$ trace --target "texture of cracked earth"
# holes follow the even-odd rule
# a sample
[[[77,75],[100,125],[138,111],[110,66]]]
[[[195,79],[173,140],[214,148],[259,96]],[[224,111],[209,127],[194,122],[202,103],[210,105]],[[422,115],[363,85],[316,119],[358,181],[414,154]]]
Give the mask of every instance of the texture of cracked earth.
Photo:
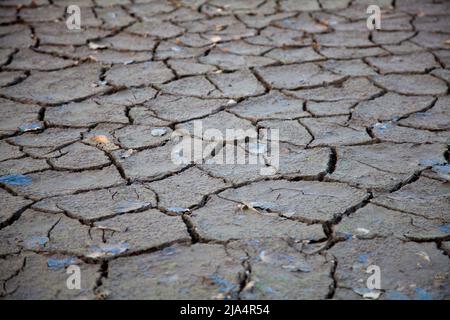
[[[0,0],[0,297],[4,299],[357,299],[450,299],[450,198],[448,152],[450,121],[450,1],[428,0]],[[275,176],[259,176],[260,165],[175,164],[170,160],[171,132],[179,128],[190,130],[195,119],[202,119],[204,128],[280,129],[280,168]],[[73,263],[81,267],[82,290],[67,290],[65,268]],[[366,25],[368,4],[378,4],[382,9],[381,31],[369,31]],[[80,5],[82,31],[66,29],[67,5]],[[371,291],[365,286],[370,264],[381,268],[381,291]]]

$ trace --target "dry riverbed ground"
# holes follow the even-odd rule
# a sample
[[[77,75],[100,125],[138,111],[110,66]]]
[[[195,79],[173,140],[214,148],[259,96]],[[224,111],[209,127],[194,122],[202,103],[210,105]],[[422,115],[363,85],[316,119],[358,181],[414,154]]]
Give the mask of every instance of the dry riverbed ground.
[[[450,121],[450,1],[424,0],[371,1],[359,0],[4,0],[0,1],[0,297],[4,299],[360,299],[450,299],[450,198],[448,152]],[[171,131],[191,128],[194,119],[201,119],[205,127],[223,130],[230,128],[280,128],[280,170],[272,177],[260,176],[260,165],[173,164]],[[65,9],[73,3],[81,8],[81,31],[67,30]],[[381,31],[367,30],[367,5],[376,4],[382,8]],[[66,288],[68,265],[78,265],[81,270],[81,291]],[[380,266],[381,291],[371,291],[366,286],[368,266]]]

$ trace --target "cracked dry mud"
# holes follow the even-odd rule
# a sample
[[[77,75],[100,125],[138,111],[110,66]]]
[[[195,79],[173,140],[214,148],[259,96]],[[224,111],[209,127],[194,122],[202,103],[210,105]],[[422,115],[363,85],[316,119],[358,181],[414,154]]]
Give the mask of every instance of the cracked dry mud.
[[[0,6],[0,299],[295,299],[450,299],[450,175],[449,162],[450,100],[450,1],[442,0],[226,0],[2,0]],[[180,128],[200,140],[193,130],[194,120],[201,120],[205,129],[239,128],[261,133],[267,128],[280,129],[280,168],[272,177],[259,175],[264,165],[214,165],[218,153],[206,156],[200,164],[173,163],[171,133]],[[381,31],[369,31],[366,26],[366,6],[377,3],[383,9]],[[81,6],[82,31],[70,31],[65,27],[66,8],[70,3]],[[81,290],[67,290],[65,268],[76,263],[81,269]],[[370,264],[381,268],[381,292],[369,292],[365,285]],[[234,141],[226,141],[221,150],[229,150]]]

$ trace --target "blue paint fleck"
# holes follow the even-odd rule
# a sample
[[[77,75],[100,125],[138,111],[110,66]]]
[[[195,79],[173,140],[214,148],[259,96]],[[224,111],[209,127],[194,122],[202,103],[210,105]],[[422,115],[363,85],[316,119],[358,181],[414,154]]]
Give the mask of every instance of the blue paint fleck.
[[[433,171],[439,174],[449,175],[450,173],[450,164],[437,164],[432,167],[432,171]]]
[[[336,236],[340,238],[344,238],[345,240],[349,240],[353,239],[353,235],[352,233],[344,232],[336,232]]]
[[[162,254],[165,255],[171,255],[175,253],[176,252],[176,248],[172,247],[166,247],[168,248],[164,248],[162,251]]]
[[[235,289],[237,289],[237,285],[232,283],[226,279],[224,279],[214,274],[210,276],[209,275],[209,279],[215,284],[219,286],[219,292],[223,293],[227,293],[232,291]]]
[[[18,127],[19,131],[24,132],[34,131],[41,130],[44,128],[42,123],[27,123],[29,124],[24,124]]]
[[[270,287],[265,287],[265,291],[270,294],[273,294],[274,292],[274,290]]]
[[[363,287],[361,288],[353,288],[353,291],[358,294],[362,296],[365,294],[371,293],[372,291],[373,290]]]
[[[445,233],[449,233],[450,231],[450,226],[448,225],[442,225],[444,226],[440,226],[439,229],[441,232]]]
[[[430,294],[429,294],[422,288],[419,287],[415,289],[415,294],[414,299],[417,300],[433,300],[433,299]]]
[[[125,251],[123,251],[123,248],[116,248],[112,247],[114,248],[109,248],[105,250],[104,251],[108,253],[115,254],[119,254]]]
[[[46,245],[48,243],[49,239],[48,237],[44,236],[33,236],[25,241],[26,247],[31,248],[42,247]]]
[[[20,174],[12,174],[10,175],[1,176],[0,179],[0,183],[13,186],[22,186],[30,184],[32,182],[32,178],[31,177]]]
[[[264,291],[269,294],[274,294],[275,292],[271,287],[265,286],[264,287]]]
[[[410,300],[410,298],[406,295],[398,291],[392,290],[394,291],[388,291],[386,294],[386,298],[389,300]]]
[[[437,165],[442,163],[442,161],[437,159],[423,159],[419,161],[419,165],[422,166],[427,167]]]
[[[370,254],[368,253],[363,253],[359,255],[358,261],[361,263],[366,263]]]
[[[383,131],[392,127],[392,125],[388,123],[377,123],[373,125],[373,129],[377,130],[382,133]]]
[[[91,255],[97,256],[121,254],[129,249],[129,244],[125,242],[121,242],[123,243],[104,245],[100,245],[102,246],[94,245],[90,247]]]
[[[191,211],[189,210],[191,209],[180,207],[172,207],[168,208],[168,211],[174,213],[179,214],[183,214]]]
[[[76,258],[74,257],[71,257],[63,259],[50,258],[47,260],[47,264],[49,268],[54,269],[59,269],[64,268],[69,265],[72,265],[76,263]]]

